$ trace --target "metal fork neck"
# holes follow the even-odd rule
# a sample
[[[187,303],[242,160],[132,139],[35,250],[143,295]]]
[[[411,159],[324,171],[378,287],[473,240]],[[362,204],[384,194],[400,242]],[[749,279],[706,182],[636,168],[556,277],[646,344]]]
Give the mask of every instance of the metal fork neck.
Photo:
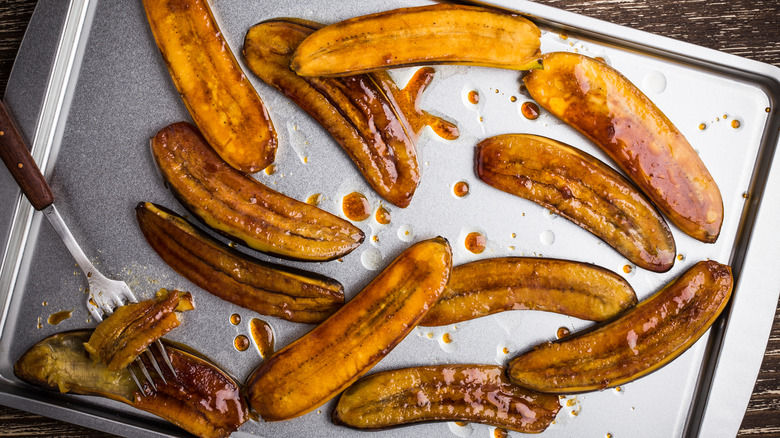
[[[54,204],[52,204],[41,210],[61,239],[85,275],[88,279],[95,275],[100,275],[84,253],[67,227]]]

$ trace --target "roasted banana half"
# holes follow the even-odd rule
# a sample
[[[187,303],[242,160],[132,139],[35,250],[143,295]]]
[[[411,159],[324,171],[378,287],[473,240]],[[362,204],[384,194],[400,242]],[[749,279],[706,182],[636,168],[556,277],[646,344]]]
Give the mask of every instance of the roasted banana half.
[[[602,321],[613,317],[636,303],[637,299],[633,289],[622,277],[615,273],[595,265],[565,260],[529,257],[503,257],[480,260],[454,267],[448,285],[438,302],[427,313],[419,325],[428,326],[440,326],[452,324],[504,311],[525,309],[554,312],[587,320]]]
[[[360,429],[377,429],[400,425],[431,421],[460,421],[486,424],[524,433],[538,433],[544,431],[553,421],[561,407],[557,396],[534,392],[512,384],[505,375],[505,368],[493,365],[436,365],[385,371],[366,376],[352,385],[343,392],[333,413],[332,418],[334,423]]]
[[[273,190],[229,166],[212,150],[197,130],[185,121],[167,126],[157,133],[151,142],[152,152],[157,165],[169,187],[186,208],[210,227],[254,249],[281,257],[305,261],[324,261],[338,258],[352,251],[362,243],[364,236],[362,231],[347,221],[306,203],[295,200]]]
[[[208,142],[225,161],[241,172],[252,173],[264,169],[274,161],[277,145],[276,133],[266,108],[255,90],[242,71],[219,28],[206,0],[142,0],[152,32],[175,85],[193,119]]]
[[[590,139],[610,156],[628,176],[673,223],[688,235],[706,243],[712,243],[717,240],[723,220],[723,203],[719,188],[699,156],[682,134],[654,103],[626,78],[607,64],[576,53],[555,52],[543,55],[543,69],[533,71],[524,78],[528,92],[543,107]]]
[[[390,79],[386,72],[379,72],[338,78],[304,77],[296,75],[289,67],[291,55],[300,42],[321,26],[317,23],[295,19],[282,18],[267,21],[253,26],[246,34],[243,51],[244,57],[250,69],[262,80],[281,91],[321,124],[343,148],[375,191],[386,200],[399,207],[408,207],[419,182],[420,176],[416,147],[416,135],[403,113],[397,106],[390,90],[382,86]]]
[[[591,155],[570,146],[545,137],[525,134],[510,134],[488,138],[477,145],[475,163],[477,175],[491,186],[534,202],[570,220],[594,234],[638,266],[656,272],[667,272],[674,264],[676,249],[672,234],[663,218],[649,201],[633,185],[614,170]]]
[[[392,350],[417,324],[430,306],[437,301],[449,278],[451,267],[451,248],[446,240],[440,237],[417,243],[404,251],[368,285],[331,317],[294,342],[273,355],[251,374],[246,383],[246,390],[250,405],[265,421],[277,421],[295,418],[316,408],[334,397],[367,372]]]
[[[147,201],[136,206],[136,219],[148,243],[169,266],[201,288],[220,298],[264,315],[270,315],[294,322],[309,323],[321,322],[341,307],[344,302],[343,286],[337,281],[311,272],[301,271],[261,261],[235,250],[200,231],[184,219],[171,211]]]
[[[239,384],[225,372],[193,350],[173,345],[164,340],[166,350],[176,375],[165,366],[161,367],[162,376],[151,371],[154,386],[144,382],[144,394],[140,392],[128,368],[112,372],[102,362],[94,362],[87,353],[83,345],[91,337],[91,332],[84,330],[61,333],[47,337],[30,348],[14,365],[14,375],[23,381],[39,387],[63,393],[82,394],[105,397],[154,414],[182,428],[196,436],[210,438],[227,437],[249,419],[249,410],[241,394]],[[164,363],[163,359],[154,348],[157,362]],[[154,369],[144,357],[145,365],[150,370]]]
[[[537,391],[562,394],[599,390],[620,385],[639,378],[668,364],[695,343],[709,328],[725,307],[731,295],[733,280],[730,267],[713,261],[704,261],[696,264],[674,281],[615,320],[579,333],[574,333],[555,342],[544,343],[513,359],[509,364],[507,373],[513,383]]]
[[[438,4],[429,6],[404,8],[353,18],[324,27],[303,41],[292,56],[291,67],[297,74],[304,76],[344,76],[397,67],[437,64],[462,64],[520,70],[539,67],[540,45],[540,30],[530,21],[516,14],[488,8],[449,4]]]

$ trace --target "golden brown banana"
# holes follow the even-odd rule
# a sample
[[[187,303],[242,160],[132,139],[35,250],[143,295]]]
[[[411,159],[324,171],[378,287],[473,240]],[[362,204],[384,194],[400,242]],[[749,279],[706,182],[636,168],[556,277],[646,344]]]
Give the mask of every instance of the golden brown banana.
[[[432,64],[462,64],[520,70],[538,67],[540,52],[540,30],[530,21],[518,15],[503,11],[479,7],[449,4],[440,4],[428,6],[403,8],[350,19],[324,27],[305,39],[298,47],[292,57],[291,68],[301,76],[344,76],[396,67]]]
[[[39,387],[64,393],[95,395],[115,400],[156,415],[200,437],[227,437],[249,418],[249,412],[237,382],[215,365],[192,350],[178,347],[163,340],[175,375],[166,367],[161,367],[164,378],[152,373],[154,387],[144,382],[144,395],[140,393],[128,369],[109,371],[104,364],[92,360],[82,345],[90,338],[90,331],[71,331],[50,336],[31,347],[14,365],[14,374],[23,381]],[[163,363],[163,359],[154,348],[157,362]],[[152,369],[151,363],[145,361],[147,368]]]
[[[431,308],[419,324],[425,326],[440,326],[452,324],[508,310],[528,309],[555,312],[587,320],[601,321],[611,318],[637,302],[636,296],[630,285],[620,276],[608,270],[594,265],[564,260],[524,257],[505,257],[480,260],[454,267],[448,285],[436,305]]]
[[[451,250],[447,241],[440,237],[418,243],[405,250],[367,286],[332,316],[299,339],[276,353],[251,374],[245,386],[250,405],[265,421],[277,421],[291,419],[311,411],[335,396],[368,371],[396,346],[414,328],[430,306],[435,303],[448,281],[451,267]]]
[[[279,317],[293,322],[320,323],[344,304],[343,286],[335,280],[313,273],[264,262],[239,252],[200,231],[180,216],[162,207],[147,202],[139,204],[136,208],[137,221],[148,243],[169,266],[201,288],[220,298],[261,314]]]
[[[481,180],[499,189],[532,201],[570,220],[599,237],[636,265],[655,272],[666,272],[673,266],[676,254],[675,242],[666,222],[653,206],[633,185],[614,170],[594,157],[575,148],[545,137],[523,134],[511,134],[488,138],[477,145],[476,158],[476,171]]]
[[[609,155],[629,177],[677,227],[687,234],[705,243],[712,243],[717,240],[723,220],[723,203],[719,189],[703,162],[682,134],[672,123],[642,92],[620,73],[606,64],[579,54],[558,52],[545,54],[543,58],[544,70],[536,70],[525,77],[524,82],[530,94],[541,106],[588,137]]]
[[[125,368],[153,343],[170,331],[180,325],[178,312],[193,310],[195,306],[190,292],[170,291],[161,288],[154,299],[146,300],[136,303],[130,303],[119,307],[106,319],[99,324],[84,347],[93,359],[106,365],[108,371],[117,371]]]
[[[176,87],[195,122],[209,143],[225,161],[238,170],[248,174],[264,169],[274,161],[277,144],[276,133],[267,111],[260,98],[244,74],[223,37],[206,0],[143,0],[150,27]]]
[[[255,25],[246,34],[243,53],[249,68],[261,79],[279,90],[302,108],[323,126],[345,150],[372,187],[380,196],[399,207],[407,207],[417,187],[420,175],[415,142],[416,136],[402,111],[397,108],[377,76],[387,76],[386,72],[337,78],[300,77],[289,69],[290,56],[301,41],[321,26],[317,23],[292,19],[274,19]]]
[[[556,395],[537,393],[512,384],[505,375],[505,367],[487,365],[437,365],[385,371],[366,376],[349,387],[342,394],[332,415],[333,423],[361,429],[375,429],[428,421],[462,421],[487,424],[524,433],[536,433],[544,431],[551,423],[561,406]]]
[[[730,267],[713,261],[704,261],[696,264],[677,279],[615,320],[580,333],[574,333],[556,342],[544,343],[511,360],[507,372],[511,381],[521,386],[543,392],[566,394],[604,389],[632,381],[660,368],[680,355],[705,333],[724,308],[731,294],[733,281]]]
[[[156,163],[171,190],[188,210],[212,228],[255,249],[282,257],[307,261],[323,261],[338,258],[350,252],[361,244],[364,238],[363,232],[349,222],[311,205],[292,199],[265,186],[254,179],[234,169],[217,156],[194,127],[188,123],[180,122],[165,127],[151,140],[152,150]]]

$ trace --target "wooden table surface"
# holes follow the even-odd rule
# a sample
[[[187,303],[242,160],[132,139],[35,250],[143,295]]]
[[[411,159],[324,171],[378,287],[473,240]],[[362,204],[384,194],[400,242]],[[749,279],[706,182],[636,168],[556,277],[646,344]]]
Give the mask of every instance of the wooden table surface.
[[[771,64],[780,66],[780,1],[771,0],[536,0],[539,2],[577,13],[624,25]],[[739,436],[750,437],[780,437],[780,302],[765,356],[748,408],[743,419]],[[0,98],[3,97],[9,73],[20,42],[37,0],[0,0]],[[0,406],[0,436],[105,436],[106,434],[16,410]]]

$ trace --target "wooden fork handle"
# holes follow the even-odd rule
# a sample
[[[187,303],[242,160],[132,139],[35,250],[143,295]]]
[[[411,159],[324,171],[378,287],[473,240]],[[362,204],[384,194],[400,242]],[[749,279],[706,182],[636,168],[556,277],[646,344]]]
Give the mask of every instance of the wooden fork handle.
[[[54,203],[54,195],[30,153],[25,143],[2,102],[0,102],[0,157],[25,195],[36,210],[41,210]]]

